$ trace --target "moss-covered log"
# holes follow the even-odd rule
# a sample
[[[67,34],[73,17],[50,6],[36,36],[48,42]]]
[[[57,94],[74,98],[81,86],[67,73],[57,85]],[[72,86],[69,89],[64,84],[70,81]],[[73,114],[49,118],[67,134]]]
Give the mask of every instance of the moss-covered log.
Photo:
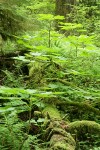
[[[95,133],[100,135],[100,124],[99,124],[94,121],[89,121],[84,120],[80,121],[76,121],[71,123],[70,122],[67,128],[67,132],[68,131],[71,133],[77,133],[75,132],[79,133],[83,133],[81,132],[84,131],[84,133],[89,132],[92,133],[90,134]]]
[[[46,120],[44,124],[46,132],[45,133],[45,139],[48,141],[50,141],[50,146],[49,150],[75,150],[75,141],[71,135],[71,134],[66,132],[65,129],[65,125],[66,127],[68,123],[67,123],[61,119],[60,114],[56,107],[50,106],[50,105],[46,107],[43,112],[44,116],[47,116]]]
[[[46,105],[48,106],[43,110],[43,115],[46,116],[46,119],[44,123],[45,132],[45,136],[44,136],[47,141],[50,141],[50,146],[49,150],[75,150],[75,147],[76,143],[74,139],[77,135],[77,139],[78,137],[79,139],[82,134],[86,135],[84,134],[88,133],[92,134],[96,134],[100,135],[100,124],[99,124],[94,121],[89,121],[85,120],[72,122],[73,123],[66,122],[63,120],[62,119],[59,112],[56,107],[50,105]]]

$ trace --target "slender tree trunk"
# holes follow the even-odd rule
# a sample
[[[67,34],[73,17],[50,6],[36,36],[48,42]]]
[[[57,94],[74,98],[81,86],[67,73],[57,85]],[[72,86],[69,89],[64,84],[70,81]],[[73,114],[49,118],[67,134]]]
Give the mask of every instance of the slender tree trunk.
[[[75,6],[76,0],[56,0],[55,13],[57,15],[64,16],[65,20],[64,18],[64,22],[68,21],[66,22],[71,22],[71,18],[70,17],[67,19],[66,20],[66,15],[70,14],[73,9],[74,4]],[[57,21],[56,26],[56,30],[59,30],[59,24]]]

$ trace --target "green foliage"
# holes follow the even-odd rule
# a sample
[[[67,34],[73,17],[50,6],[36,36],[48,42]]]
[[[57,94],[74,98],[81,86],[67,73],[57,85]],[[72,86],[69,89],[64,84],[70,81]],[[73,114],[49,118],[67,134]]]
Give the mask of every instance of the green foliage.
[[[45,149],[48,144],[41,138],[44,133],[42,126],[44,122],[44,116],[40,116],[43,109],[47,106],[46,111],[51,112],[54,118],[58,112],[61,113],[61,117],[57,116],[61,119],[67,116],[67,121],[74,121],[70,123],[68,129],[75,139],[77,143],[76,149],[86,150],[90,149],[94,150],[99,149],[99,138],[98,134],[100,129],[99,121],[100,107],[100,78],[100,61],[99,26],[100,26],[99,19],[100,12],[99,14],[98,4],[93,4],[96,6],[92,6],[93,3],[83,1],[79,3],[71,13],[66,16],[70,15],[72,22],[66,23],[62,23],[64,16],[54,16],[54,8],[55,4],[54,1],[49,0],[49,1],[44,0],[41,2],[40,0],[36,1],[18,1],[6,0],[0,2],[0,11],[1,20],[0,33],[3,39],[7,40],[7,37],[11,37],[16,40],[12,42],[9,38],[6,42],[0,40],[0,47],[2,44],[2,48],[0,56],[0,62],[4,61],[4,65],[0,65],[0,85],[0,127],[0,148],[4,150],[6,149],[11,150],[15,149],[16,150]],[[61,28],[61,32],[55,31],[55,26],[57,20]],[[16,52],[27,50],[20,55]],[[11,68],[6,67],[9,61],[11,65]],[[4,58],[6,57],[10,59],[2,59],[2,53]],[[22,33],[22,29],[28,31]],[[9,55],[15,53],[14,57]],[[74,129],[75,133],[71,133]],[[90,132],[86,134],[87,130]],[[98,131],[95,134],[94,131]],[[92,122],[93,120],[97,122]],[[82,133],[82,138],[80,133]]]
[[[27,21],[29,21],[29,19],[27,19],[27,17],[28,9],[27,11],[24,7],[26,3],[27,5],[28,3],[27,1],[21,2],[18,0],[19,1],[5,0],[3,1],[1,1],[0,4],[0,19],[1,17],[0,24],[0,35],[2,35],[2,37],[5,41],[6,40],[10,37],[12,39],[14,39],[16,34],[17,36],[20,32],[21,30],[21,32],[26,30],[27,26],[29,27],[29,24],[28,26]],[[30,2],[31,2],[30,0],[29,4]]]

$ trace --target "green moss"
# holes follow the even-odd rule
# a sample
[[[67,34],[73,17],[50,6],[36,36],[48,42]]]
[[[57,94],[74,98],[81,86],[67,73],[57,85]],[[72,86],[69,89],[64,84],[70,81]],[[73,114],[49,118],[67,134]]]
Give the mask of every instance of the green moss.
[[[86,131],[87,131],[91,133],[96,133],[100,134],[100,124],[97,123],[93,121],[88,121],[82,120],[84,121],[76,121],[69,124],[67,130],[71,132],[71,133],[75,132],[79,132],[83,130]]]
[[[75,141],[72,140],[71,142],[72,137],[69,135],[68,137],[63,136],[59,134],[54,134],[51,139],[50,142],[50,147],[51,145],[52,149],[57,150],[74,150],[75,148]],[[69,138],[71,137],[71,139]]]
[[[71,133],[67,133],[63,127],[63,126],[67,124],[67,123],[62,120],[61,119],[60,114],[56,107],[49,105],[47,105],[47,106],[43,111],[44,116],[48,116],[49,114],[49,118],[46,120],[49,120],[49,125],[47,121],[47,123],[45,127],[46,127],[45,130],[46,128],[45,136],[48,142],[49,140],[50,142],[50,149],[53,150],[75,150],[75,141],[71,135],[69,134]]]
[[[53,150],[73,150],[73,148],[68,144],[62,142],[58,142],[53,146]]]
[[[43,115],[46,116],[47,116],[48,113],[50,117],[52,119],[62,120],[61,119],[61,117],[59,112],[56,107],[55,107],[51,105],[47,105],[47,106],[43,111]]]

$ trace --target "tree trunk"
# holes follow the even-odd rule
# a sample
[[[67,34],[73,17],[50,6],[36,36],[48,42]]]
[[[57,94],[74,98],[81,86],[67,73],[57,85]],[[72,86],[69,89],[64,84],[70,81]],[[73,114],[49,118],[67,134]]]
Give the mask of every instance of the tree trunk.
[[[69,16],[68,19],[66,19],[66,15],[70,14],[73,9],[74,4],[75,6],[76,0],[56,0],[55,13],[57,15],[64,16],[65,19],[64,22],[68,21],[66,22],[71,22],[71,18]],[[59,30],[59,24],[57,21],[56,26],[56,30]]]

